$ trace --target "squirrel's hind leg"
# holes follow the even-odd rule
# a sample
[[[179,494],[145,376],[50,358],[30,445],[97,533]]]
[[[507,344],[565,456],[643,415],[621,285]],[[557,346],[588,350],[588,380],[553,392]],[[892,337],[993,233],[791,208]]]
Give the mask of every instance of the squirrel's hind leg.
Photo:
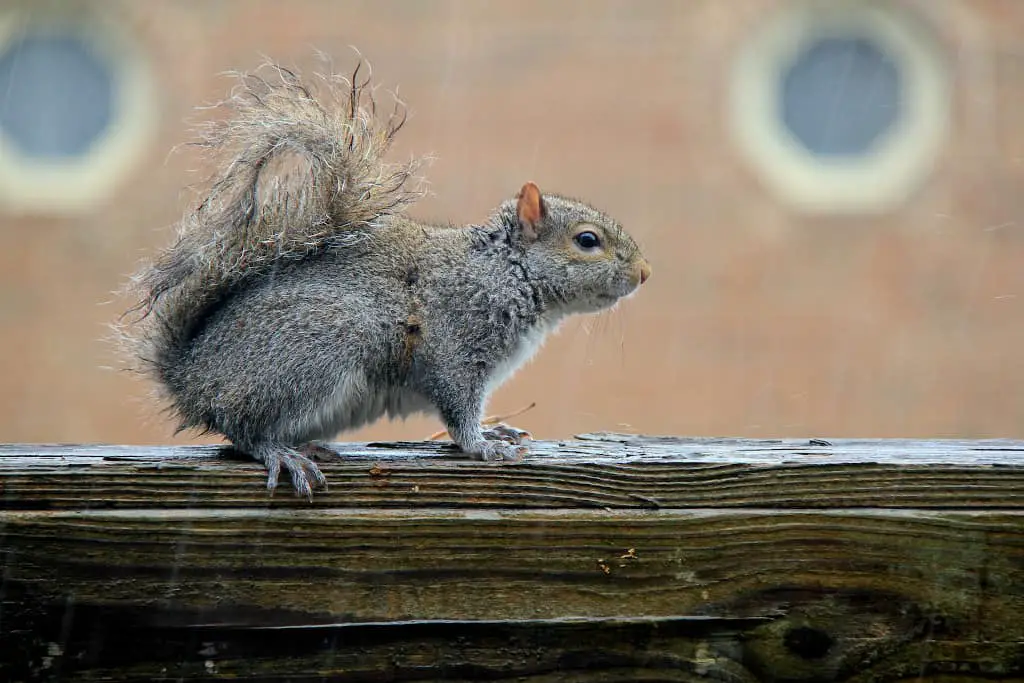
[[[265,443],[248,450],[253,457],[264,464],[268,472],[267,488],[272,491],[276,488],[282,466],[288,471],[297,494],[312,499],[312,493],[314,486],[326,488],[327,484],[325,477],[313,460],[295,449],[281,444]]]

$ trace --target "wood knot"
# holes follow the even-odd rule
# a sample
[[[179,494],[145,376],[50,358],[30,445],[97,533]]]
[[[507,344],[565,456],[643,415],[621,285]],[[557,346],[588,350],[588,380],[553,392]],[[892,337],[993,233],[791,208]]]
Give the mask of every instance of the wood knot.
[[[786,632],[783,641],[786,648],[794,654],[804,659],[819,659],[826,656],[834,644],[832,637],[822,630],[810,627],[803,626],[794,628]]]

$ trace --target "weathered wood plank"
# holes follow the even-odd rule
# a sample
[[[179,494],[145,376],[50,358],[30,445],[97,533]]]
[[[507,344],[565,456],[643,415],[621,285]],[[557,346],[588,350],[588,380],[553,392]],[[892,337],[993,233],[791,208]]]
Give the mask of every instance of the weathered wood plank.
[[[475,637],[474,620],[707,616],[725,620],[759,617],[767,621],[748,624],[741,639],[731,630],[710,638],[674,638],[671,645],[693,668],[701,642],[703,659],[737,673],[730,680],[842,680],[851,672],[875,671],[871,680],[895,680],[908,674],[907,661],[945,666],[936,651],[960,664],[1000,669],[1003,676],[1024,674],[1024,513],[970,513],[887,511],[516,511],[220,510],[170,511],[2,512],[5,590],[24,592],[50,611],[109,610],[115,621],[130,613],[137,628],[181,629],[177,639],[191,638],[193,659],[207,641],[190,626],[272,627],[409,620],[453,620],[463,623],[458,637]],[[0,647],[44,647],[48,643],[3,635]],[[133,656],[165,662],[155,646],[133,645]],[[366,661],[395,654],[383,645]],[[309,644],[313,661],[328,655]],[[223,671],[240,673],[229,657]],[[282,664],[267,653],[267,666]],[[345,647],[340,658],[355,656]]]
[[[264,488],[265,476],[260,466],[216,447],[0,446],[0,509],[260,507],[539,508],[711,508],[762,507],[795,508],[870,507],[921,509],[1024,509],[1024,442],[1007,440],[971,441],[837,440],[826,446],[806,440],[688,439],[593,435],[577,441],[535,443],[533,455],[519,463],[479,463],[466,461],[442,443],[336,444],[343,457],[322,466],[332,488],[315,496],[313,503],[291,496],[287,485],[271,497]]]

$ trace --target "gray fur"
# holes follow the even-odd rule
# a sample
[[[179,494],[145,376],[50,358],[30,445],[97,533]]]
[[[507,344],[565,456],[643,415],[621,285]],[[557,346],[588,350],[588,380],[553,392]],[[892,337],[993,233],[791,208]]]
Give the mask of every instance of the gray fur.
[[[142,295],[151,314],[142,338],[149,369],[162,384],[184,427],[215,431],[268,466],[272,488],[282,465],[290,472],[297,491],[310,496],[312,484],[324,484],[321,472],[306,454],[316,442],[385,417],[404,417],[417,412],[439,413],[460,449],[480,459],[509,459],[522,455],[522,447],[493,436],[516,430],[483,432],[480,424],[487,395],[516,370],[567,315],[604,309],[633,292],[650,270],[632,239],[611,218],[580,202],[553,195],[543,195],[543,218],[527,232],[514,199],[503,203],[484,226],[444,227],[415,222],[396,212],[374,208],[359,231],[341,227],[352,223],[335,214],[312,247],[244,269],[229,266],[212,252],[197,252],[188,232],[171,251],[174,260],[195,262],[199,271],[219,273],[212,286],[189,293],[188,277],[157,292],[151,277]],[[580,226],[599,234],[604,248],[588,252],[572,240]],[[293,226],[309,214],[293,215],[280,205],[271,214]],[[327,146],[327,140],[304,140],[307,150]],[[285,137],[267,149],[293,142]]]

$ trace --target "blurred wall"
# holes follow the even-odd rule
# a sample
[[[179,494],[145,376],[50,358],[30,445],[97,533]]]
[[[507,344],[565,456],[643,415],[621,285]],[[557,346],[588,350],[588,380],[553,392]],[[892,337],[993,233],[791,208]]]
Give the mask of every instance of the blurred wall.
[[[0,441],[169,442],[173,426],[149,398],[147,385],[120,371],[103,336],[126,303],[112,294],[140,259],[171,238],[171,227],[193,196],[182,189],[201,179],[201,159],[174,146],[190,139],[186,123],[209,115],[194,108],[222,97],[231,83],[220,72],[256,67],[264,55],[302,67],[319,48],[347,69],[355,45],[372,63],[378,84],[398,89],[413,111],[395,154],[435,153],[429,172],[433,193],[414,213],[425,219],[477,222],[529,178],[548,190],[583,197],[619,218],[649,252],[655,273],[641,293],[610,314],[569,323],[491,402],[491,412],[507,412],[536,400],[537,408],[513,421],[542,437],[563,437],[589,430],[765,436],[1024,436],[1024,225],[1021,221],[1024,132],[1018,110],[1024,102],[1024,4],[1013,0],[887,2],[870,11],[898,13],[901,28],[873,45],[870,21],[859,44],[842,30],[860,11],[828,2],[853,16],[819,15],[825,5],[784,0],[640,0],[549,2],[251,0],[46,3],[30,0],[0,5],[0,109]],[[880,116],[820,104],[834,52],[858,51],[853,67],[886,71],[897,113]],[[69,121],[100,121],[108,148],[93,166],[65,151],[18,149],[19,126],[36,125],[31,99],[58,135],[69,132]],[[786,118],[789,106],[809,125],[834,120],[873,140],[854,151],[818,148],[795,131],[775,133],[748,116]],[[440,427],[428,418],[375,426],[344,438],[423,438]],[[52,30],[77,35],[99,55],[90,67],[70,48],[23,41]],[[35,49],[36,86],[17,83],[17,49]],[[110,90],[116,105],[103,110],[73,95]],[[891,143],[900,177],[872,165]],[[922,149],[899,146],[916,132],[931,131]],[[787,54],[789,39],[810,47]]]

